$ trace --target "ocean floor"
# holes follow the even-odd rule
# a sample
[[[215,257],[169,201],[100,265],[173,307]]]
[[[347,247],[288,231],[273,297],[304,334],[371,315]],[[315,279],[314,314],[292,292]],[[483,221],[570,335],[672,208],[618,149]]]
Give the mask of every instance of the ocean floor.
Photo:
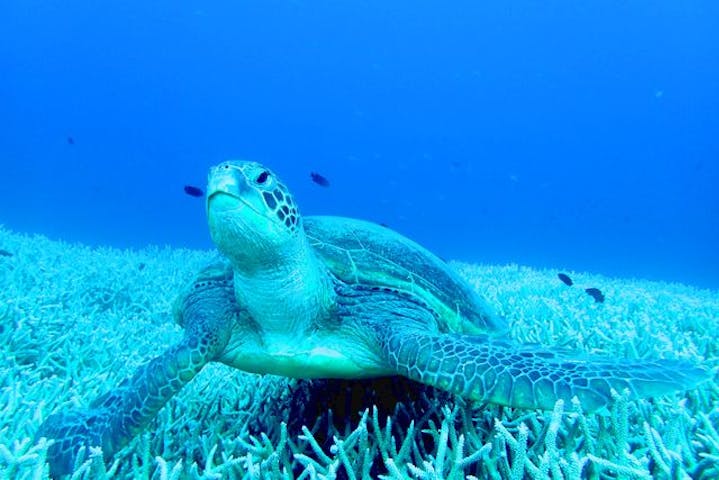
[[[98,451],[89,451],[72,478],[342,478],[455,478],[640,478],[719,478],[719,390],[716,379],[695,390],[649,400],[627,401],[620,392],[613,407],[593,414],[583,414],[577,405],[558,403],[552,413],[475,404],[445,396],[427,399],[426,411],[407,413],[400,404],[389,417],[379,414],[371,404],[349,416],[298,428],[287,427],[289,419],[272,407],[291,391],[293,380],[247,374],[212,363],[164,407],[151,426],[105,465]],[[47,443],[33,441],[39,425],[53,412],[87,404],[132,374],[136,367],[162,352],[183,334],[172,318],[172,304],[179,289],[215,254],[207,252],[154,247],[135,251],[88,247],[14,233],[0,228],[0,478],[46,478],[44,457]],[[570,288],[558,281],[556,271],[532,269],[515,265],[493,266],[452,263],[512,325],[511,335],[519,340],[560,346],[616,357],[669,357],[689,359],[714,369],[719,357],[719,293],[680,285],[568,272],[576,284]],[[583,288],[600,287],[607,300],[596,304]],[[257,432],[257,418],[273,428]],[[318,428],[327,428],[320,443]]]

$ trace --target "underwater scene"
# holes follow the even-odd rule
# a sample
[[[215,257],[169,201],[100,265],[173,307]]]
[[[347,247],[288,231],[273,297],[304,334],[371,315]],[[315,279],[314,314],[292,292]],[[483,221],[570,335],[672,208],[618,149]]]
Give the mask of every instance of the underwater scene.
[[[0,479],[713,479],[719,477],[719,118],[719,4],[708,1],[487,2],[274,0],[98,3],[26,0],[0,4]]]

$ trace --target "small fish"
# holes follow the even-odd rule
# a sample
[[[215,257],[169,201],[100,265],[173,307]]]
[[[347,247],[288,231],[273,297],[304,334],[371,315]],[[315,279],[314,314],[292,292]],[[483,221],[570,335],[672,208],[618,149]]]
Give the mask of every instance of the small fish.
[[[139,262],[138,268],[140,271],[145,269],[144,268],[146,267],[146,264],[141,262],[140,264]]]
[[[75,145],[75,141],[73,137],[72,136],[68,136],[67,139],[67,143],[70,145]]]
[[[184,188],[184,192],[188,195],[195,197],[202,197],[204,194],[203,190],[198,187],[190,185],[185,185]]]
[[[313,182],[323,187],[329,187],[330,183],[328,179],[322,175],[316,172],[312,172],[311,171],[310,176]]]
[[[572,286],[573,282],[571,278],[567,275],[563,273],[558,273],[557,276],[564,284],[568,286]]]
[[[6,250],[2,249],[0,249],[0,256],[5,257],[12,257],[13,255],[14,254]]]
[[[457,173],[464,169],[464,164],[460,161],[455,160],[450,162],[450,169],[453,173]]]
[[[390,228],[388,224],[383,222],[379,222],[378,224],[383,227],[388,228]]]
[[[585,291],[588,294],[593,297],[596,303],[603,303],[605,298],[603,294],[599,289],[592,287],[590,288],[586,288]]]

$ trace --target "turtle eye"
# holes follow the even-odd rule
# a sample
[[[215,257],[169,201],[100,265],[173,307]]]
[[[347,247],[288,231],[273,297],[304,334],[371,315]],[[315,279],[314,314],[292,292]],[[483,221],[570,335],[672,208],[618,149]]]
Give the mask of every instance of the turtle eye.
[[[269,177],[269,172],[265,171],[263,171],[257,176],[256,181],[259,184],[265,184]]]

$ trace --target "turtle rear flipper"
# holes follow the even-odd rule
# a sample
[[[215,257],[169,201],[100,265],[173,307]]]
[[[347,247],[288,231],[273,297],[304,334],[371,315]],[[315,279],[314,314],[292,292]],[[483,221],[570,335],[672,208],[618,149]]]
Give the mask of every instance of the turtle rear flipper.
[[[228,341],[237,310],[231,288],[225,281],[197,283],[189,295],[183,297],[180,306],[185,327],[185,336],[182,341],[140,367],[132,377],[124,380],[114,389],[94,400],[89,407],[56,413],[48,417],[37,432],[36,438],[44,437],[56,440],[48,449],[48,461],[52,478],[72,473],[81,447],[101,446],[105,460],[109,459],[121,448],[145,428],[163,406],[210,361],[214,360],[224,349]]]
[[[383,345],[385,355],[397,372],[410,378],[451,392],[466,398],[520,408],[535,408],[551,410],[558,399],[568,402],[576,395],[585,411],[593,411],[611,402],[613,389],[620,393],[627,388],[633,398],[646,398],[692,388],[708,378],[707,371],[688,362],[679,360],[623,361],[561,350],[553,351],[534,344],[516,344],[507,339],[499,339],[485,335],[475,336],[452,334],[429,335],[422,332],[403,332],[389,335]]]

